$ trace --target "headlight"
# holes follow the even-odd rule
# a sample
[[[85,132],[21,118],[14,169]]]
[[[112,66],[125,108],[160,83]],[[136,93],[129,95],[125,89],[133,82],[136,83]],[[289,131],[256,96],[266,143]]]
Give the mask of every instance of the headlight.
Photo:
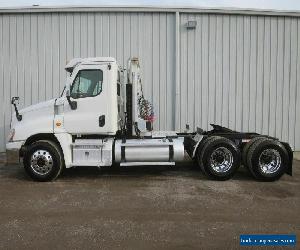
[[[15,129],[11,129],[9,133],[8,140],[10,142],[12,142],[14,138],[15,134]]]

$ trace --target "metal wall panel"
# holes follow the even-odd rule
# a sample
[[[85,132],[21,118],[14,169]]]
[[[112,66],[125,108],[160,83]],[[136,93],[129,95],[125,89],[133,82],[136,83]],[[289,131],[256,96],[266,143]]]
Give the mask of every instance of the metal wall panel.
[[[77,57],[111,56],[116,58],[121,64],[126,66],[127,59],[131,56],[136,56],[140,58],[144,77],[144,93],[154,104],[157,121],[154,125],[156,129],[170,130],[174,128],[174,123],[175,69],[175,15],[171,13],[77,13],[50,13],[0,14],[0,144],[0,152],[5,151],[5,141],[8,133],[12,108],[10,104],[10,96],[20,96],[20,108],[27,106],[59,95],[63,88],[66,76],[64,66],[68,60]]]
[[[298,17],[196,13],[191,14],[179,13],[179,32],[176,32],[175,12],[77,12],[17,13],[0,13],[0,152],[5,150],[5,142],[8,131],[12,108],[10,104],[10,97],[15,95],[20,96],[22,107],[58,96],[64,85],[66,75],[63,69],[66,61],[74,57],[113,56],[124,66],[129,56],[138,56],[141,60],[141,64],[144,75],[144,93],[154,103],[156,118],[155,129],[170,130],[175,129],[184,130],[187,122],[193,130],[198,126],[209,130],[209,123],[216,123],[241,131],[254,131],[275,136],[290,143],[296,150],[300,150],[300,45],[300,21]],[[196,30],[187,30],[185,25],[188,20],[197,20]],[[180,70],[176,72],[176,60],[178,60]],[[181,55],[176,57],[176,44]],[[180,84],[176,90],[176,82]],[[176,36],[180,40],[176,43]]]
[[[300,150],[300,59],[300,19],[295,17],[257,16],[214,14],[181,14],[180,19],[180,96],[177,106],[179,110],[175,113],[179,116],[176,129],[184,129],[187,122],[194,129],[198,126],[209,130],[209,123],[216,123],[240,131],[252,131],[277,137],[290,143],[294,149]],[[197,29],[186,29],[187,20],[197,20]]]

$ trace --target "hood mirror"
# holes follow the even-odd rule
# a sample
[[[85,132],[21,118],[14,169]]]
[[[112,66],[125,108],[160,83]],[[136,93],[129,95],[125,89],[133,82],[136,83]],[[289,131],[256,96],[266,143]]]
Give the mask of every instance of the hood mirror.
[[[17,120],[20,121],[22,120],[22,115],[20,114],[19,113],[17,106],[18,103],[19,105],[19,97],[12,97],[11,102],[11,103],[14,107]]]

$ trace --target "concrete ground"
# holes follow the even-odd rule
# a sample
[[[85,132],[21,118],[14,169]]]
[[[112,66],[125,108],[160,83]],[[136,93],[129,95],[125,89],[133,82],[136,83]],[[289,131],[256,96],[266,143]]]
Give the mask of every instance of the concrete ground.
[[[300,231],[300,161],[294,161],[294,177],[285,175],[281,180],[271,183],[257,182],[241,167],[234,179],[224,182],[207,180],[200,172],[191,166],[163,167],[139,167],[122,169],[112,168],[100,169],[87,167],[66,170],[62,177],[51,183],[39,183],[31,181],[19,165],[0,166],[0,249],[146,249],[240,249],[239,242],[239,234],[296,234],[299,242]],[[299,243],[296,248],[300,248]]]

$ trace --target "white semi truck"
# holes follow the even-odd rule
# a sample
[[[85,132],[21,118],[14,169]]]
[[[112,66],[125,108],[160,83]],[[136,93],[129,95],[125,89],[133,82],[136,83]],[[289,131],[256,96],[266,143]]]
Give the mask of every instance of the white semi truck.
[[[173,165],[177,162],[184,160],[185,152],[193,159],[206,176],[217,180],[227,180],[233,176],[241,164],[247,167],[250,173],[257,179],[265,181],[277,180],[285,173],[292,175],[292,165],[293,153],[289,145],[274,138],[253,133],[244,133],[233,131],[227,128],[212,124],[213,130],[207,131],[198,128],[196,132],[152,131],[154,114],[152,106],[144,97],[142,89],[142,80],[139,61],[136,57],[128,60],[127,69],[121,68],[114,58],[99,57],[99,58],[72,59],[64,68],[68,73],[66,85],[60,97],[18,110],[18,97],[12,97],[12,104],[16,110],[12,117],[10,134],[6,147],[8,151],[13,150],[18,151],[26,172],[33,180],[42,181],[51,181],[57,178],[64,168],[70,168],[76,166],[110,166],[117,163],[121,167],[145,165],[149,166],[162,165]]]

